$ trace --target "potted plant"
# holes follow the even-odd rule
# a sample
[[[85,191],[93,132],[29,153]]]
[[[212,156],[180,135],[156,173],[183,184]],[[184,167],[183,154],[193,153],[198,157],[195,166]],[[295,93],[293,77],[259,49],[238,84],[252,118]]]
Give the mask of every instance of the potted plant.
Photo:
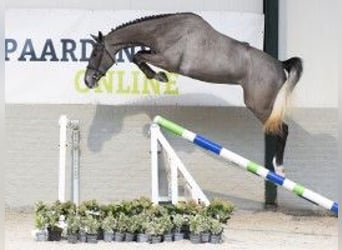
[[[222,238],[223,227],[221,223],[217,220],[215,219],[211,219],[210,222],[210,230],[211,234],[209,243],[210,242],[216,244],[221,242]]]
[[[45,203],[41,201],[39,201],[35,203],[35,209],[34,207],[35,214],[34,221],[36,230],[35,231],[35,239],[38,241],[46,241],[47,239],[48,234],[47,231],[47,224],[48,222],[47,217],[48,205]]]
[[[163,237],[164,241],[168,242],[173,241],[173,234],[172,230],[173,228],[173,224],[169,215],[162,215],[164,216],[160,217],[160,221],[162,225],[163,231]]]
[[[162,223],[161,219],[157,217],[154,217],[149,224],[146,231],[151,237],[151,244],[160,243],[162,239],[162,235],[163,235],[165,231]]]
[[[107,216],[103,219],[101,223],[101,227],[103,231],[104,235],[103,234],[105,243],[106,242],[110,242],[113,240],[114,234],[114,229],[116,221],[114,217],[110,211]]]
[[[98,235],[98,231],[100,227],[100,223],[99,223],[98,219],[91,215],[88,215],[86,218],[85,222],[87,237],[87,242],[90,243],[97,243],[98,239],[97,240]]]
[[[145,213],[144,212],[140,214],[138,214],[136,219],[137,221],[137,242],[148,242],[150,238],[150,235],[147,233],[149,225],[151,221],[151,217]]]
[[[134,215],[130,217],[127,216],[126,219],[126,228],[125,237],[125,241],[129,242],[134,240],[135,239],[135,235],[137,231],[139,226],[138,227],[137,220],[137,215]]]
[[[45,216],[41,214],[36,214],[35,217],[35,225],[36,229],[35,234],[35,239],[38,241],[46,241],[47,239],[48,233],[46,228],[47,220]]]
[[[184,232],[183,234],[182,229],[185,223],[185,219],[184,215],[180,214],[176,214],[172,216],[173,227],[174,231],[174,240],[176,241],[183,240],[184,238]]]
[[[87,241],[86,224],[86,220],[87,220],[86,216],[80,216],[80,222],[79,237],[79,241],[83,243],[85,243]]]
[[[214,218],[218,220],[222,223],[228,223],[226,222],[230,219],[234,209],[234,205],[228,201],[222,200],[223,199],[214,198],[211,202],[206,209],[206,214],[209,216]]]
[[[50,206],[49,206],[48,210],[46,214],[47,222],[48,240],[51,241],[60,241],[62,236],[63,227],[60,225],[59,221],[62,214],[61,213],[61,203],[58,201],[57,201]]]
[[[149,240],[149,235],[147,234],[147,230],[151,220],[150,216],[148,215],[144,212],[140,213],[141,214],[136,215],[137,233],[137,242],[148,242]]]
[[[114,228],[114,240],[119,242],[122,241],[123,241],[124,237],[127,227],[126,223],[127,219],[127,216],[125,214],[121,213],[118,216],[117,221]]]
[[[80,216],[79,215],[70,213],[68,216],[67,221],[67,228],[68,242],[73,244],[77,243],[78,238],[78,234],[80,230],[81,222]]]
[[[201,234],[203,230],[203,228],[202,228],[204,220],[202,215],[198,214],[190,217],[189,225],[190,235],[190,241],[195,244],[200,243],[201,243]]]
[[[209,242],[210,238],[211,224],[210,217],[203,215],[201,221],[201,232],[200,237],[201,235],[201,241],[202,243],[206,243]]]

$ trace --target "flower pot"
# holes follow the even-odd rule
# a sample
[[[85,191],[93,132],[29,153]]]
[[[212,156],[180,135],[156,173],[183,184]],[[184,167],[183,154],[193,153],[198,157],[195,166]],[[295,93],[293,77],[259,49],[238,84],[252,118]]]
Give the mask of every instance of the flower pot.
[[[183,225],[182,228],[181,233],[182,231],[184,235],[184,239],[190,239],[190,230],[189,225]]]
[[[55,230],[48,229],[48,241],[60,241],[61,239],[62,229],[58,228],[54,229]]]
[[[197,244],[201,243],[201,238],[200,234],[194,234],[190,233],[190,240],[193,244]]]
[[[102,229],[99,229],[98,232],[97,236],[97,240],[103,240],[104,238],[104,233]]]
[[[137,242],[142,242],[140,243],[144,242],[148,242],[149,240],[149,235],[145,234],[138,234],[137,237]]]
[[[98,234],[88,234],[87,232],[87,242],[90,243],[98,243],[97,237],[98,239]]]
[[[79,233],[79,238],[80,242],[84,242],[82,243],[86,242],[87,239],[86,234],[86,233],[82,231],[82,232]]]
[[[210,237],[210,241],[208,242],[215,244],[221,243],[221,234],[217,235],[211,235]]]
[[[173,234],[169,233],[171,234],[165,234],[163,237],[164,241],[167,242],[172,242],[173,240]]]
[[[36,241],[45,241],[47,240],[47,236],[48,236],[46,231],[44,230],[40,230],[36,232],[35,237]]]
[[[122,242],[124,238],[124,234],[119,232],[115,232],[114,235],[114,240],[118,242]]]
[[[151,238],[151,243],[153,244],[160,243],[162,239],[162,237],[160,236],[152,235]]]
[[[106,242],[111,242],[113,240],[114,234],[110,232],[104,232],[103,235],[103,240]]]
[[[67,240],[69,241],[67,242],[73,244],[77,243],[77,235],[75,234],[69,234]]]
[[[180,241],[184,239],[184,233],[183,233],[178,232],[174,233],[174,241]]]
[[[201,241],[202,243],[206,243],[209,242],[210,238],[210,233],[201,233]]]
[[[126,232],[125,235],[125,241],[128,242],[134,241],[135,236],[134,238],[135,235],[132,233]]]

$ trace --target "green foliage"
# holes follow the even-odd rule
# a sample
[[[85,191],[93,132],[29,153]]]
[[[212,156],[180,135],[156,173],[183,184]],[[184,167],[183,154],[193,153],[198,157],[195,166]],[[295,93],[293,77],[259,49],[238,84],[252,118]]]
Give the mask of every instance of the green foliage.
[[[120,213],[117,218],[117,222],[114,229],[116,231],[122,233],[126,232],[127,228],[127,222],[129,218],[128,216],[123,213]]]
[[[172,220],[174,227],[174,229],[176,232],[180,232],[183,226],[184,224],[185,226],[186,221],[185,216],[182,214],[176,214],[172,216]]]
[[[212,200],[210,204],[206,209],[206,214],[209,216],[214,218],[218,220],[222,223],[225,223],[230,219],[233,212],[234,208],[233,204],[227,201],[220,199],[216,198]]]
[[[134,221],[135,219],[137,227],[136,229],[136,233],[142,233],[142,234],[146,233],[146,231],[151,221],[151,217],[144,211],[143,212],[139,214],[134,216]]]
[[[35,216],[35,227],[40,230],[44,230],[46,228],[48,221],[47,222],[47,217],[43,215],[39,214],[38,214],[36,215]]]
[[[163,223],[163,217],[154,217],[152,219],[147,227],[146,233],[153,236],[158,236],[162,235],[166,232],[165,227],[165,225]]]
[[[211,218],[210,219],[210,232],[214,235],[218,235],[222,233],[223,231],[223,227],[221,222],[215,219]]]
[[[152,206],[146,210],[145,210],[148,215],[152,217],[160,217],[164,215],[167,215],[168,214],[168,210],[162,206],[160,205],[154,205]]]
[[[198,204],[193,200],[192,200],[185,202],[186,201],[181,201],[176,204],[176,208],[175,209],[176,213],[183,214],[191,215],[195,215],[201,213],[203,213],[205,209],[205,205],[203,204]]]
[[[78,206],[69,201],[62,203],[58,201],[49,204],[39,201],[35,203],[35,228],[42,230],[46,228],[50,230],[61,230],[59,227],[59,221],[62,215],[66,217],[68,234],[74,234],[78,232],[86,232],[90,234],[97,234],[100,228],[105,232],[114,232],[147,233],[153,235],[162,235],[173,231],[180,232],[184,229],[184,226],[188,226],[191,232],[195,234],[199,234],[203,232],[210,232],[213,234],[218,234],[222,233],[223,229],[222,223],[226,223],[232,214],[234,207],[230,202],[218,199],[213,199],[210,205],[206,207],[202,204],[198,204],[194,201],[184,202],[180,202],[175,205],[170,204],[166,205],[155,205],[147,198],[144,197],[130,201],[124,201],[113,203],[106,205],[100,205],[96,200],[84,201]]]
[[[122,201],[120,204],[120,212],[124,213],[126,215],[130,216],[137,215],[141,213],[146,210],[150,209],[153,205],[149,198],[144,197],[140,197],[142,198],[131,200],[133,201]]]
[[[74,215],[76,212],[76,207],[75,203],[74,203],[71,201],[67,201],[63,203],[60,203],[61,214],[63,215],[67,218],[69,215],[70,214]]]
[[[102,220],[101,224],[101,228],[102,228],[104,232],[111,233],[113,233],[114,229],[116,226],[117,221],[116,220],[112,214],[112,212],[108,212],[107,216]]]
[[[62,204],[61,202],[57,200],[49,206],[48,207],[48,208],[45,215],[46,216],[47,228],[53,231],[58,231],[60,230],[59,223],[58,224],[61,214],[62,216]]]
[[[85,229],[86,233],[91,234],[98,234],[98,231],[100,227],[100,223],[97,218],[91,215],[87,215],[84,221],[85,225]]]
[[[190,217],[189,226],[190,232],[194,234],[206,233],[210,231],[211,227],[211,226],[210,222],[207,216],[199,214],[195,215]]]
[[[136,221],[137,215],[134,215],[130,217],[127,216],[126,225],[127,229],[126,227],[126,232],[134,234],[135,233],[138,231],[139,225],[137,223],[137,219]]]
[[[37,201],[34,205],[34,210],[35,214],[36,214],[39,215],[37,214],[43,215],[47,213],[45,212],[47,212],[49,208],[48,204],[47,204],[42,201]]]
[[[34,213],[35,211],[34,219],[34,223],[36,228],[40,230],[42,230],[46,228],[48,223],[48,220],[47,215],[49,210],[49,206],[45,203],[42,201],[37,201],[34,206]]]
[[[168,215],[162,215],[164,216],[160,217],[160,223],[162,224],[164,231],[164,233],[171,233],[172,230],[174,226],[171,220],[171,217]]]
[[[67,222],[67,228],[68,234],[72,235],[76,235],[80,230],[81,223],[81,219],[79,215],[73,214],[69,214],[69,215],[66,222]]]
[[[100,217],[101,215],[101,210],[100,206],[97,201],[93,199],[94,200],[86,201],[82,202],[79,207],[79,212],[81,216],[94,215],[92,216]]]

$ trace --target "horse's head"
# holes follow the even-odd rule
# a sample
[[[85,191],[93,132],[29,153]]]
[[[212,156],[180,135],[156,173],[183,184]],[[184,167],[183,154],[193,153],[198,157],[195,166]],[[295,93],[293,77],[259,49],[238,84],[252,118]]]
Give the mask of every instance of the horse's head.
[[[87,69],[85,73],[84,81],[88,88],[94,88],[98,86],[98,82],[102,76],[104,76],[109,68],[114,64],[115,60],[106,48],[105,45],[104,38],[101,32],[100,31],[97,37],[92,35],[91,35],[96,42],[93,48],[88,64]]]

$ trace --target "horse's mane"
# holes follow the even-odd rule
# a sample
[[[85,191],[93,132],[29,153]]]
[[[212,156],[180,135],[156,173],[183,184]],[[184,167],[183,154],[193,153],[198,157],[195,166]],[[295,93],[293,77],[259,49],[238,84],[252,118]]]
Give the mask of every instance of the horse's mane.
[[[139,18],[136,19],[122,24],[118,26],[113,29],[112,28],[112,32],[121,29],[130,25],[131,25],[145,21],[161,18],[170,16],[175,15],[184,14],[186,13],[167,13],[165,14],[160,14],[147,16]]]

